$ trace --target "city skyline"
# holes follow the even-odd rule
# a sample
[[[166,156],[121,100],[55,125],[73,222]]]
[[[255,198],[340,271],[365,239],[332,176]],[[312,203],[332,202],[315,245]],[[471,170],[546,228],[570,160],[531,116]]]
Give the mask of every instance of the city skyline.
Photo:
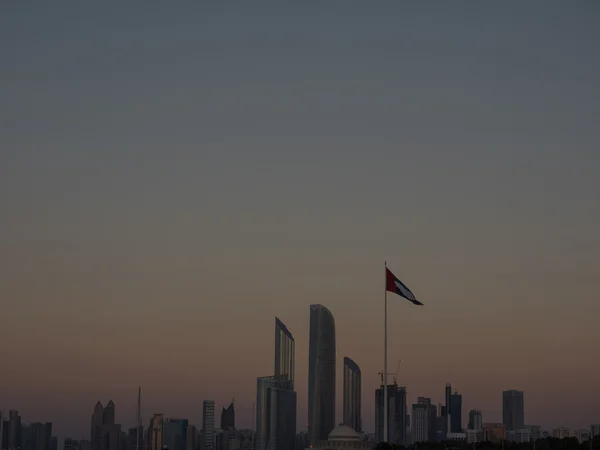
[[[416,311],[389,297],[389,361],[403,360],[397,383],[407,388],[408,406],[422,395],[442,404],[447,381],[462,394],[463,425],[470,409],[481,409],[484,419],[502,422],[501,392],[511,388],[525,391],[526,417],[547,428],[598,423],[600,363],[597,358],[600,275],[599,253],[600,132],[597,121],[600,28],[597,3],[507,1],[492,5],[357,4],[345,3],[274,5],[191,4],[177,8],[151,0],[142,7],[129,4],[68,5],[3,2],[0,8],[1,81],[0,190],[1,408],[21,410],[27,421],[51,421],[61,437],[72,428],[88,435],[90,406],[114,400],[120,424],[135,425],[137,387],[144,387],[144,426],[155,411],[201,423],[202,401],[213,398],[217,415],[235,394],[237,422],[250,429],[257,376],[272,374],[273,317],[280,317],[294,334],[298,429],[306,429],[308,413],[309,304],[322,303],[334,314],[336,329],[336,424],[342,420],[343,357],[350,356],[361,367],[363,428],[373,430],[374,400],[383,358],[383,264],[385,260],[425,305]]]

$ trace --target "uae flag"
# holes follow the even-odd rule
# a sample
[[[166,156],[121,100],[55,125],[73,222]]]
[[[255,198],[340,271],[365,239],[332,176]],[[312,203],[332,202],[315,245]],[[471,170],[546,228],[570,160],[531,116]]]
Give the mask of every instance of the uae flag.
[[[411,290],[401,281],[386,267],[386,291],[393,292],[410,301],[416,305],[423,305],[423,303],[419,302],[415,297]]]

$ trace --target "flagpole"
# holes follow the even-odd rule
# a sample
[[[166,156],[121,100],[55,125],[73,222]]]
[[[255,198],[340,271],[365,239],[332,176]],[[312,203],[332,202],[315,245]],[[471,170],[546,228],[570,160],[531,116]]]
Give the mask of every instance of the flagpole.
[[[387,339],[387,269],[387,263],[385,260],[384,264],[385,268],[384,277],[384,359],[383,380],[384,386],[383,390],[384,400],[383,405],[384,409],[383,416],[384,420],[383,429],[383,442],[388,442],[388,390],[387,375],[388,371],[387,366],[387,353],[388,355],[387,346],[388,346]]]

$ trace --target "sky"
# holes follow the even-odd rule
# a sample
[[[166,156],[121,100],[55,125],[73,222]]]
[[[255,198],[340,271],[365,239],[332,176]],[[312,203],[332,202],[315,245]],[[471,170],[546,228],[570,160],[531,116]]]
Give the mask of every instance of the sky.
[[[341,422],[342,360],[347,355],[361,366],[363,379],[363,421],[368,432],[374,429],[374,394],[383,362],[384,260],[426,306],[417,307],[397,296],[388,296],[390,371],[401,361],[398,382],[407,387],[409,405],[422,395],[441,403],[446,381],[463,394],[463,425],[470,408],[482,409],[484,421],[501,421],[501,390],[523,389],[527,424],[580,427],[599,422],[600,260],[600,110],[599,3],[536,0],[492,3],[454,2],[196,2],[174,5],[163,2],[1,2],[0,7],[0,272],[1,410],[19,409],[24,421],[51,420],[58,436],[87,437],[94,403],[115,401],[117,423],[134,426],[138,386],[142,387],[144,424],[155,411],[201,424],[202,400],[214,399],[219,409],[235,397],[238,427],[250,427],[257,377],[273,373],[274,317],[280,317],[296,338],[296,381],[299,431],[307,426],[309,304],[327,305],[336,320],[338,418]]]

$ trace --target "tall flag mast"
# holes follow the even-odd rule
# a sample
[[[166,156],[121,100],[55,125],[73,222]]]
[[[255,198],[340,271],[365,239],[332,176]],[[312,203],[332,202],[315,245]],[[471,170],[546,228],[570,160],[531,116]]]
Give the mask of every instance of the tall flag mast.
[[[388,442],[388,387],[387,378],[388,372],[387,365],[388,353],[387,349],[388,345],[387,332],[387,291],[392,292],[408,300],[416,305],[424,305],[419,301],[418,301],[410,289],[391,272],[387,267],[387,262],[385,262],[385,283],[384,306],[384,360],[383,381],[384,387],[383,394],[384,398],[383,431],[383,442]]]

